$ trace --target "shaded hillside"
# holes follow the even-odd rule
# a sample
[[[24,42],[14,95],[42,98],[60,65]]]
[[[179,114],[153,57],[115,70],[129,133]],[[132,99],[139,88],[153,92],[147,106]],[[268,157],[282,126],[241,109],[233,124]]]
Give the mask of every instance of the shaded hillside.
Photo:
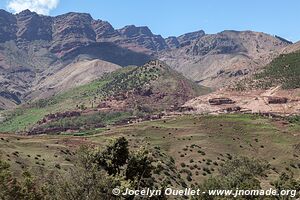
[[[0,110],[10,109],[15,107],[15,106],[19,104],[19,102],[16,102],[14,98],[13,98],[10,93],[8,97],[7,95],[2,93],[0,97]]]
[[[81,46],[67,53],[61,58],[63,62],[69,62],[76,58],[82,59],[83,58],[95,59],[99,59],[119,65],[125,67],[129,65],[142,65],[149,61],[152,57],[148,55],[130,50],[130,49],[123,48],[113,43],[109,42],[98,42],[100,43],[95,43],[84,46]]]
[[[38,127],[51,128],[59,126],[64,131],[72,128],[76,125],[75,129],[88,128],[103,127],[111,123],[120,123],[127,122],[126,118],[143,118],[164,110],[173,110],[178,108],[188,100],[197,96],[208,93],[209,89],[198,85],[187,79],[163,63],[158,61],[152,61],[141,67],[128,67],[120,69],[97,80],[90,83],[46,99],[42,99],[20,107],[13,112],[6,112],[6,119],[1,125],[0,132],[22,131],[28,130],[39,121]],[[53,116],[45,116],[51,113],[59,113]]]
[[[17,96],[18,100],[23,102],[26,95],[32,92],[33,86],[35,87],[44,79],[52,75],[57,73],[70,64],[78,61],[84,65],[82,61],[86,60],[99,59],[105,61],[111,62],[111,64],[115,63],[122,66],[133,65],[141,65],[150,60],[150,56],[141,53],[137,53],[127,49],[124,49],[114,44],[106,43],[98,43],[91,46],[81,47],[72,51],[60,58],[54,54],[49,52],[45,46],[44,42],[33,42],[28,46],[29,50],[29,54],[27,49],[19,48],[17,43],[12,41],[0,45],[0,91],[3,92],[8,93],[12,96]],[[82,76],[86,76],[89,80],[89,74],[87,74],[83,71]]]

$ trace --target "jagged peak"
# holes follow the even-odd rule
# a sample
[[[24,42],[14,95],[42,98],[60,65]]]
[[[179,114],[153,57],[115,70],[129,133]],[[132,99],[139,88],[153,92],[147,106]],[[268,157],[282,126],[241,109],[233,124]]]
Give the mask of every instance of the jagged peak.
[[[26,9],[16,14],[18,16],[32,15],[39,15],[37,13],[29,10],[30,9]]]
[[[177,39],[181,42],[183,42],[184,41],[197,39],[204,36],[205,34],[206,33],[202,30],[197,31],[191,32],[178,36]]]
[[[0,9],[0,14],[5,14],[3,13],[7,14],[11,14],[11,13],[3,9]]]
[[[138,26],[132,25],[128,25],[120,29],[118,29],[119,32],[125,35],[131,37],[129,36],[133,36],[137,34],[151,35],[153,35],[153,34],[150,29],[146,26]]]
[[[98,24],[104,25],[108,27],[109,27],[109,28],[114,30],[114,27],[107,21],[99,19],[95,20],[93,20],[92,23],[93,25]]]
[[[189,32],[181,35],[177,37],[181,37],[189,35],[194,35],[199,34],[204,35],[205,33],[205,31],[203,30],[199,30],[197,31]]]
[[[60,18],[69,17],[78,16],[86,18],[90,21],[94,20],[93,19],[92,16],[88,13],[71,12],[70,12],[66,13],[61,15],[59,15],[54,18]]]
[[[37,13],[37,12],[29,10],[31,9],[26,9],[20,12],[15,14],[16,17],[20,17],[21,15],[21,17],[28,16],[37,16],[50,18],[52,16]]]

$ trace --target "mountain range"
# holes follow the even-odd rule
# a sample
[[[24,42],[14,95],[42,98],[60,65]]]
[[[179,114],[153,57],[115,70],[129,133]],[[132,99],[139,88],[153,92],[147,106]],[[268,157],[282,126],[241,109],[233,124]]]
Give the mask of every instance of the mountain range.
[[[39,15],[37,13],[26,10],[15,15],[0,9],[0,109],[6,109],[27,101],[48,97],[76,86],[90,82],[109,72],[131,65],[140,66],[151,60],[160,59],[185,76],[201,85],[215,89],[230,85],[238,79],[254,72],[264,66],[281,53],[294,48],[292,43],[280,37],[258,32],[248,31],[225,31],[215,34],[207,34],[202,30],[189,33],[176,37],[172,36],[167,38],[152,33],[147,26],[137,27],[132,24],[116,30],[109,22],[93,19],[89,14],[81,13],[68,13],[54,17]]]
[[[292,43],[280,37],[259,32],[226,30],[215,34],[208,34],[201,30],[167,38],[154,34],[147,26],[137,27],[132,24],[116,30],[109,22],[93,19],[89,14],[72,12],[53,17],[40,15],[27,10],[15,15],[0,9],[0,199],[119,199],[109,194],[113,189],[186,188],[199,188],[203,191],[218,188],[224,189],[253,188],[263,190],[287,188],[296,192],[299,185],[300,169],[300,42]],[[153,199],[169,199],[163,194]],[[209,199],[207,193],[197,199]],[[181,195],[172,199],[190,199]],[[241,195],[238,199],[251,198]]]

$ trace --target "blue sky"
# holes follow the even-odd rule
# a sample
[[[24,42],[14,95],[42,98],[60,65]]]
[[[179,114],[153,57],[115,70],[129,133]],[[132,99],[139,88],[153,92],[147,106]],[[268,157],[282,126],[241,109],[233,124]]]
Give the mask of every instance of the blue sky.
[[[253,30],[281,36],[294,42],[300,40],[300,28],[299,24],[300,16],[300,0],[294,0],[281,1],[271,0],[253,0],[249,1],[237,0],[207,0],[205,1],[197,0],[106,0],[0,0],[0,8],[7,9],[8,4],[13,1],[26,2],[43,1],[47,2],[55,1],[58,3],[56,8],[49,8],[49,14],[53,16],[73,11],[90,13],[94,18],[109,21],[116,29],[130,24],[134,24],[138,26],[146,25],[156,34],[160,34],[165,37],[173,35],[177,36],[184,33],[202,29],[208,33],[215,33],[224,30]],[[21,7],[27,7],[22,5]]]

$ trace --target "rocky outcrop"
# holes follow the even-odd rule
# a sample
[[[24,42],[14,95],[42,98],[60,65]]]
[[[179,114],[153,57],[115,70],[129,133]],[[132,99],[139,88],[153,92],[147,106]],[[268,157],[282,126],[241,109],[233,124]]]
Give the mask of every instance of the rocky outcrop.
[[[55,53],[63,51],[68,51],[75,48],[87,45],[96,41],[96,35],[91,24],[93,19],[89,14],[68,13],[63,15],[58,16],[53,19],[53,39],[52,44],[50,50]]]
[[[159,35],[154,35],[149,28],[145,26],[139,27],[137,27],[133,25],[128,25],[130,26],[125,26],[125,27],[118,30],[116,30],[120,33],[121,37],[120,40],[117,41],[117,43],[123,46],[125,45],[126,46],[132,49],[144,48],[146,49],[154,52],[163,50],[167,48],[168,47],[164,39]]]
[[[181,45],[180,44],[177,38],[173,36],[172,36],[170,37],[169,37],[165,39],[166,43],[167,44],[169,48],[174,49],[172,48],[177,48]]]
[[[205,32],[202,30],[198,31],[197,31],[184,34],[177,37],[172,36],[165,39],[166,42],[170,50],[171,49],[182,47],[189,45],[195,40],[197,40],[204,36],[205,36]]]
[[[230,32],[222,32],[218,34],[207,35],[203,37],[202,37],[197,41],[189,48],[185,52],[190,55],[197,56],[199,55],[202,56],[209,54],[230,54],[240,52],[240,53],[245,52],[247,52],[247,50],[243,45],[239,38],[235,36]]]
[[[120,36],[120,33],[113,28],[111,24],[105,21],[99,20],[93,20],[92,25],[93,28],[95,32],[96,36],[96,41],[99,42],[104,42],[111,41],[111,38],[118,37]]]
[[[41,16],[33,12],[28,11],[30,10],[26,10],[16,15],[18,31],[17,30],[16,36],[18,40],[24,40],[28,41],[41,40],[51,41],[52,39],[52,18],[47,16]]]
[[[0,97],[7,99],[13,102],[18,105],[19,104],[21,104],[21,101],[16,94],[5,91],[0,91]]]
[[[16,39],[17,25],[16,19],[14,15],[5,11],[0,9],[0,42],[3,42]]]
[[[197,40],[203,37],[204,35],[205,37],[205,32],[202,30],[198,31],[188,33],[181,35],[178,37],[177,38],[177,39],[181,46],[184,46],[194,40]]]

